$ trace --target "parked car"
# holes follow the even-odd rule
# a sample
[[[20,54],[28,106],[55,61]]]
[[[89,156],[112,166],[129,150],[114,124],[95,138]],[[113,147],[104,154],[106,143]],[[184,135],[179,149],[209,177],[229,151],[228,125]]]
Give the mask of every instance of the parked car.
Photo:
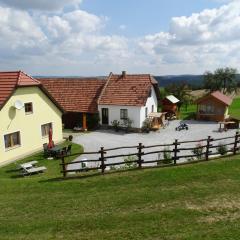
[[[187,130],[189,129],[189,126],[185,123],[180,123],[180,124],[177,128],[176,126],[176,131]]]

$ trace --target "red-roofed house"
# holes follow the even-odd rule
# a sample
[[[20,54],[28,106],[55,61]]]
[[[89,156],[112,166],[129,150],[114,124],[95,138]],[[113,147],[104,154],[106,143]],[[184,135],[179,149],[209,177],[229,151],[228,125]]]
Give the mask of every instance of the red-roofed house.
[[[196,101],[197,105],[197,120],[219,121],[223,121],[228,118],[229,118],[228,112],[228,108],[231,104],[232,103],[232,99],[219,91],[215,91],[201,98]]]
[[[98,102],[98,108],[100,115],[100,121],[102,125],[110,125],[115,120],[120,121],[124,121],[125,119],[129,119],[133,121],[132,127],[138,129],[142,127],[144,120],[148,117],[149,113],[153,112],[157,112],[158,102],[160,98],[159,93],[159,89],[157,81],[149,74],[141,74],[135,75],[128,74],[124,71],[119,75],[110,73],[110,74],[100,96]]]
[[[55,101],[49,93],[44,89],[39,81],[29,76],[25,73],[21,71],[16,71],[14,72],[0,72],[0,165],[8,161],[14,160],[42,149],[44,143],[48,143],[48,129],[51,127],[53,131],[53,139],[56,143],[62,140],[62,123],[61,118],[63,110],[61,108]]]
[[[63,121],[65,128],[73,129],[75,127],[86,129],[90,129],[95,127],[98,123],[98,110],[97,101],[100,94],[106,82],[105,79],[93,78],[42,78],[38,79],[64,110]]]

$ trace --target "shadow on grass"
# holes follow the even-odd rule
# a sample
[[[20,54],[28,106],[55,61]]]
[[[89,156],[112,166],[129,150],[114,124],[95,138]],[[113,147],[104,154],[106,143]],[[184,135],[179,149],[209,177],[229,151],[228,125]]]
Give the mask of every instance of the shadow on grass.
[[[146,167],[141,169],[137,168],[131,169],[126,169],[111,171],[106,172],[103,174],[100,172],[91,172],[87,173],[84,175],[73,174],[71,175],[73,176],[69,175],[66,177],[59,177],[45,180],[41,180],[38,182],[42,183],[49,182],[54,182],[65,181],[77,179],[86,179],[98,176],[105,176],[112,175],[117,173],[132,172],[138,171],[140,170],[149,169]]]

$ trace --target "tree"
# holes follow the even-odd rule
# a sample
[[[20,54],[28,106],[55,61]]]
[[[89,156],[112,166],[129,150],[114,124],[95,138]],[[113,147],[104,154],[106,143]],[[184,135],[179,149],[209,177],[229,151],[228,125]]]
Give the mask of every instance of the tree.
[[[175,83],[168,85],[165,89],[168,94],[172,94],[173,95],[181,101],[178,104],[178,108],[180,111],[181,106],[184,104],[187,109],[188,104],[190,103],[192,98],[191,91],[190,87],[186,84],[184,83],[174,84]]]
[[[217,90],[220,91],[225,94],[235,92],[237,91],[237,80],[236,78],[237,70],[233,68],[220,68],[216,70],[215,69],[214,73],[207,71],[204,75],[204,88],[208,89],[210,92],[217,91]]]

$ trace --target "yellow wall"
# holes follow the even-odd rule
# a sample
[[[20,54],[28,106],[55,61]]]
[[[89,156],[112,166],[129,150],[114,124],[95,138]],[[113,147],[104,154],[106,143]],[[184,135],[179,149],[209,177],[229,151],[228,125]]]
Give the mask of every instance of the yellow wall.
[[[0,165],[8,161],[12,161],[42,149],[42,144],[48,142],[48,137],[43,138],[41,132],[41,125],[47,123],[51,122],[53,125],[53,139],[55,143],[62,141],[62,121],[61,119],[62,113],[43,92],[37,87],[22,87],[17,89],[13,95],[2,109],[0,112]],[[21,146],[17,147],[7,150],[5,149],[4,136],[6,134],[12,133],[20,130]],[[33,114],[27,115],[25,113],[25,109],[18,110],[13,107],[17,99],[24,103],[31,102],[33,103]]]

